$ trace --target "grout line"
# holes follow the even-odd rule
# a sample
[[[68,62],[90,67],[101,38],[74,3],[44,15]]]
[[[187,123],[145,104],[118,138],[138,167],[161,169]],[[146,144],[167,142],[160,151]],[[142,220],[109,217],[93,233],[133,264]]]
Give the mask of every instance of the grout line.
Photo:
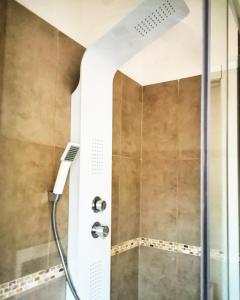
[[[141,100],[142,98],[141,105],[141,125],[140,140],[140,158],[142,161],[143,146],[142,148],[143,134],[143,104],[144,100],[143,87],[141,89]]]
[[[179,238],[179,232],[178,227],[179,219],[179,180],[181,164],[180,160],[178,160],[177,165],[177,183],[176,200],[176,233],[177,241]],[[176,255],[175,260],[175,270],[177,275],[176,278],[176,286],[178,287],[178,255]],[[177,288],[175,292],[177,293]]]
[[[124,155],[118,154],[113,154],[112,157],[116,157],[121,158],[131,159],[137,161],[135,160],[139,161],[142,160],[138,157],[132,157]]]
[[[141,233],[141,227],[142,221],[141,223],[142,215],[141,213],[142,209],[142,172],[143,154],[143,118],[144,100],[144,95],[143,86],[141,86],[141,106],[140,127],[141,125],[140,134],[140,163],[139,182],[139,219],[138,230],[139,236]],[[140,284],[140,273],[138,270],[137,281],[137,285],[138,289],[137,290],[139,294]],[[138,250],[138,267],[140,263],[140,261],[140,238],[138,238],[139,243]],[[137,297],[139,296],[138,294]]]
[[[177,114],[176,119],[177,117],[177,159],[176,163],[177,165],[176,184],[176,193],[175,197],[176,215],[176,235],[177,241],[179,238],[179,232],[178,227],[179,219],[179,202],[178,204],[179,198],[179,179],[181,155],[182,151],[181,150],[181,145],[179,127],[179,105],[181,105],[180,100],[180,80],[178,80],[177,93]],[[175,255],[175,271],[177,275],[178,273],[178,255]],[[176,276],[176,286],[178,286],[178,276]],[[176,298],[177,296],[177,290],[176,288],[175,292]]]
[[[142,167],[143,149],[143,144],[142,146],[143,138],[143,120],[144,98],[143,87],[141,87],[141,93],[142,91],[141,99],[142,97],[141,110],[141,133],[140,140],[140,169],[139,180],[140,180],[139,184],[140,192],[139,190],[140,195],[139,200],[139,227],[138,225],[139,236],[141,233],[141,225],[142,213],[141,215],[142,207]]]
[[[122,112],[123,108],[123,95],[124,97],[123,92],[124,88],[123,84],[124,82],[123,78],[123,74],[121,73],[120,81],[121,87],[120,108],[120,121],[119,119],[120,125],[120,155],[122,155],[122,122],[123,110]]]
[[[123,111],[122,113],[123,105],[123,75],[121,72],[120,80],[121,88],[120,113],[120,121],[119,119],[120,125],[120,153],[118,163],[118,197],[117,202],[118,200],[117,207],[117,235],[116,240],[119,241],[120,237],[120,227],[119,229],[120,219],[119,221],[120,215],[119,213],[120,209],[120,201],[118,201],[122,198],[120,198],[121,194],[121,182],[120,184],[121,179],[120,176],[121,172],[120,167],[121,169],[122,159],[122,120]]]
[[[59,67],[59,32],[57,29],[56,38],[57,53],[56,58],[56,65],[55,84],[55,89],[54,94],[55,92],[54,103],[54,110],[53,123],[54,121],[53,128],[53,140],[54,144],[52,156],[52,165],[53,169],[52,170],[51,181],[54,182],[54,178],[52,177],[56,174],[54,174],[55,164],[56,148],[56,120],[57,104],[56,106],[57,98],[57,91]],[[50,263],[50,246],[52,239],[52,231],[51,226],[49,226],[48,235],[48,242],[47,263],[47,267],[49,267]],[[49,204],[49,206],[49,218],[50,216],[50,211],[51,209]]]
[[[176,115],[177,119],[177,155],[178,159],[181,159],[182,151],[182,145],[180,137],[179,126],[180,122],[179,115],[179,111],[181,106],[180,89],[180,80],[178,80],[177,97],[178,98],[177,105],[177,117]]]
[[[178,241],[179,235],[178,225],[179,219],[178,221],[179,215],[179,202],[178,204],[179,198],[179,179],[181,155],[181,145],[179,127],[179,105],[181,105],[180,102],[180,80],[178,80],[177,95],[177,117],[176,115],[177,123],[177,159],[176,163],[177,165],[176,184],[175,207],[176,205],[176,219],[175,223],[176,227],[176,237]],[[178,274],[178,255],[175,255],[175,270],[176,274]],[[176,287],[178,287],[178,276],[176,276],[176,280],[175,278],[176,283]],[[175,296],[177,299],[177,288],[175,291]]]
[[[198,161],[201,159],[198,157],[187,157],[171,158],[167,158],[162,157],[158,158],[159,160],[174,161]],[[112,157],[116,157],[129,159],[143,161],[147,161],[147,158],[146,160],[138,157],[134,157],[118,154],[113,154]],[[62,149],[64,149],[63,147]]]

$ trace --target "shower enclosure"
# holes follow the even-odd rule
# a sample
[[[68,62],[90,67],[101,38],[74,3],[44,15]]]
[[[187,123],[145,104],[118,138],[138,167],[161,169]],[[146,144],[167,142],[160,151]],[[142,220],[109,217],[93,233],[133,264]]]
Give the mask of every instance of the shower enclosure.
[[[159,5],[145,17],[146,9],[141,10],[143,18],[131,28],[136,36],[128,40],[129,29],[116,27],[132,12],[136,11],[144,1],[140,0],[47,1],[44,6],[42,0],[1,0],[0,5],[0,229],[0,299],[73,300],[65,281],[64,272],[52,236],[48,191],[52,191],[63,151],[68,142],[80,143],[80,160],[73,163],[71,173],[57,212],[57,220],[61,239],[76,289],[81,300],[239,300],[239,230],[238,171],[238,30],[239,2],[227,0],[184,0],[187,9],[175,19],[171,19],[182,1],[174,0],[148,0],[144,2]],[[151,37],[152,32],[168,18],[173,22],[160,36]],[[103,36],[108,37],[111,43],[104,47]],[[103,225],[110,228],[109,234],[103,232]],[[99,39],[101,54],[96,50]]]
[[[204,133],[208,135],[208,209],[208,241],[209,280],[210,286],[209,299],[239,299],[239,193],[238,189],[239,181],[239,155],[238,151],[239,143],[239,84],[238,67],[239,45],[239,1],[211,1],[210,20],[210,49],[209,56],[210,62],[209,66],[210,86],[208,102],[208,130]],[[221,39],[218,33],[221,32]]]

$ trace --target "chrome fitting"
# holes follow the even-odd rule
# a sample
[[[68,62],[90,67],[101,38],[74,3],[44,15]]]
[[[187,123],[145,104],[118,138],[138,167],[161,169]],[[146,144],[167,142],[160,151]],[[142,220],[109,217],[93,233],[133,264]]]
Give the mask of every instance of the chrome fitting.
[[[48,201],[51,202],[56,202],[60,199],[61,195],[62,194],[56,194],[52,192],[48,192]]]

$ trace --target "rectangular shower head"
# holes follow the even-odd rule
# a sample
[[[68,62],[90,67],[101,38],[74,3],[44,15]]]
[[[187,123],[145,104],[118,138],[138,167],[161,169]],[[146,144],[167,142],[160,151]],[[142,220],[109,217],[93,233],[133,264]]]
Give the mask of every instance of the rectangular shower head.
[[[78,144],[72,143],[68,143],[61,157],[61,161],[73,162],[75,158],[78,153],[80,146]]]
[[[145,0],[117,24],[93,45],[89,47],[89,50],[97,51],[98,55],[102,55],[109,60],[116,63],[119,67],[134,55],[150,44],[162,34],[181,21],[185,17],[189,14],[189,9],[183,0]]]

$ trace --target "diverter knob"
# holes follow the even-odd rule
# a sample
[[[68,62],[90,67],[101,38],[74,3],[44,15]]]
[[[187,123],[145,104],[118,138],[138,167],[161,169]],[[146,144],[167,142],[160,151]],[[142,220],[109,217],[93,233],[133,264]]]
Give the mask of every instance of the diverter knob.
[[[101,224],[102,223],[96,222],[95,222],[92,227],[92,228],[91,232],[93,237],[96,238],[100,238],[98,237],[104,238],[108,236],[109,232],[109,227]]]
[[[95,197],[93,201],[92,206],[93,211],[97,213],[100,212],[104,211],[105,210],[107,205],[106,201],[97,196],[98,197]]]

